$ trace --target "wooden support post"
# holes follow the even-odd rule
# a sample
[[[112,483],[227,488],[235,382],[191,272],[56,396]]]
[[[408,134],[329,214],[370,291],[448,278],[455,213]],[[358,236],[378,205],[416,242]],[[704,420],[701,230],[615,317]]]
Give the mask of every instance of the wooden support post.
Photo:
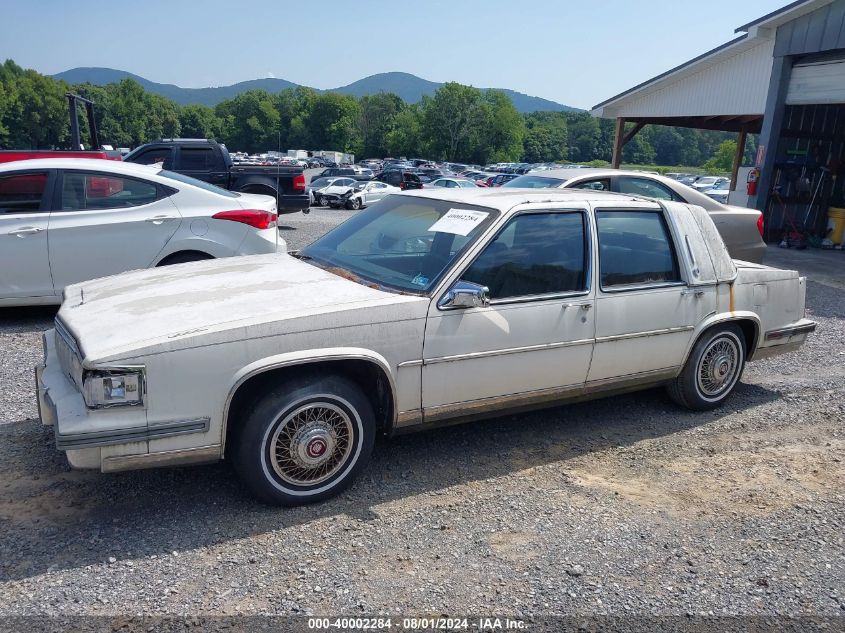
[[[614,146],[612,157],[612,168],[618,169],[621,163],[622,157],[622,151],[624,147],[646,124],[645,122],[636,122],[631,130],[625,133],[625,126],[626,120],[622,118],[617,118],[616,123]]]
[[[625,118],[617,118],[616,120],[614,144],[613,150],[611,168],[618,169],[621,163],[621,156],[624,143]]]
[[[640,131],[641,131],[646,124],[643,122],[637,122],[634,126],[629,132],[624,135],[622,143],[623,147]]]
[[[744,127],[739,133],[738,137],[737,148],[733,163],[730,187],[730,191],[736,191],[739,167],[740,168],[745,151],[747,131]]]

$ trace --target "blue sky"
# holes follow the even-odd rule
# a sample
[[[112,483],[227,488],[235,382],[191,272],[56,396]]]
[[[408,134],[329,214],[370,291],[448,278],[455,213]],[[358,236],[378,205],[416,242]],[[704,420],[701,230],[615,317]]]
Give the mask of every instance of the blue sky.
[[[248,0],[160,0],[97,2],[86,0],[4,0],[0,28],[0,58],[11,58],[21,65],[49,74],[79,66],[103,66],[130,71],[154,81],[189,87],[224,85],[270,75],[319,88],[337,87],[378,72],[405,71],[433,81],[452,80],[481,87],[509,88],[584,109],[731,39],[735,28],[787,4],[787,0],[710,0],[703,2],[656,0],[595,0],[591,2],[564,0],[428,0],[409,2],[398,0]]]

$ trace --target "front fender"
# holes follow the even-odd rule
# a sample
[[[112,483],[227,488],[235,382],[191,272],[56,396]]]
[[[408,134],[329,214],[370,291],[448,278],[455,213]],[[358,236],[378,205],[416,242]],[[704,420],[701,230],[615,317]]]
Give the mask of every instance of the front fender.
[[[393,420],[390,420],[390,428],[394,426],[398,408],[395,376],[388,361],[379,353],[364,348],[346,347],[342,348],[328,348],[297,351],[270,356],[250,363],[237,372],[233,377],[225,403],[223,413],[222,442],[225,446],[230,406],[235,394],[241,385],[251,378],[268,371],[285,367],[343,360],[361,360],[373,363],[380,368],[389,381],[392,402]]]

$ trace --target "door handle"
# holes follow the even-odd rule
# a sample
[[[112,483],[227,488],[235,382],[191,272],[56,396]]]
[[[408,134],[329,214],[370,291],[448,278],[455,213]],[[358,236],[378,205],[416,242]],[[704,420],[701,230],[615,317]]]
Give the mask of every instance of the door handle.
[[[172,216],[161,215],[159,216],[155,216],[145,219],[145,222],[152,223],[158,225],[162,224],[164,222],[173,220],[178,219]]]
[[[15,235],[19,237],[23,237],[27,235],[37,234],[43,231],[43,228],[35,227],[22,227],[22,228],[10,231],[8,234],[11,235]]]
[[[580,307],[584,311],[589,311],[592,307],[592,303],[566,303],[561,305],[564,310],[568,308]]]
[[[681,291],[681,296],[685,296],[692,295],[697,298],[704,296],[704,291],[699,289],[686,289]]]

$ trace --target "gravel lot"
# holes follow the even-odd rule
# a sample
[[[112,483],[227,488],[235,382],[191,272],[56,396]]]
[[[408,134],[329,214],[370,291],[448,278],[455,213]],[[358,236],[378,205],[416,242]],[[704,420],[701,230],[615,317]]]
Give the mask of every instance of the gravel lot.
[[[110,475],[70,471],[47,430],[35,420],[31,369],[40,357],[40,330],[49,326],[54,310],[0,310],[0,614],[377,614],[471,614],[754,615],[845,615],[845,254],[772,250],[769,261],[809,273],[807,303],[820,329],[798,353],[750,365],[730,405],[714,413],[696,414],[678,409],[658,390],[401,437],[381,445],[361,479],[344,496],[319,505],[294,509],[268,508],[247,498],[227,465]],[[291,248],[302,247],[349,213],[317,209],[309,215],[283,216],[281,231]]]

